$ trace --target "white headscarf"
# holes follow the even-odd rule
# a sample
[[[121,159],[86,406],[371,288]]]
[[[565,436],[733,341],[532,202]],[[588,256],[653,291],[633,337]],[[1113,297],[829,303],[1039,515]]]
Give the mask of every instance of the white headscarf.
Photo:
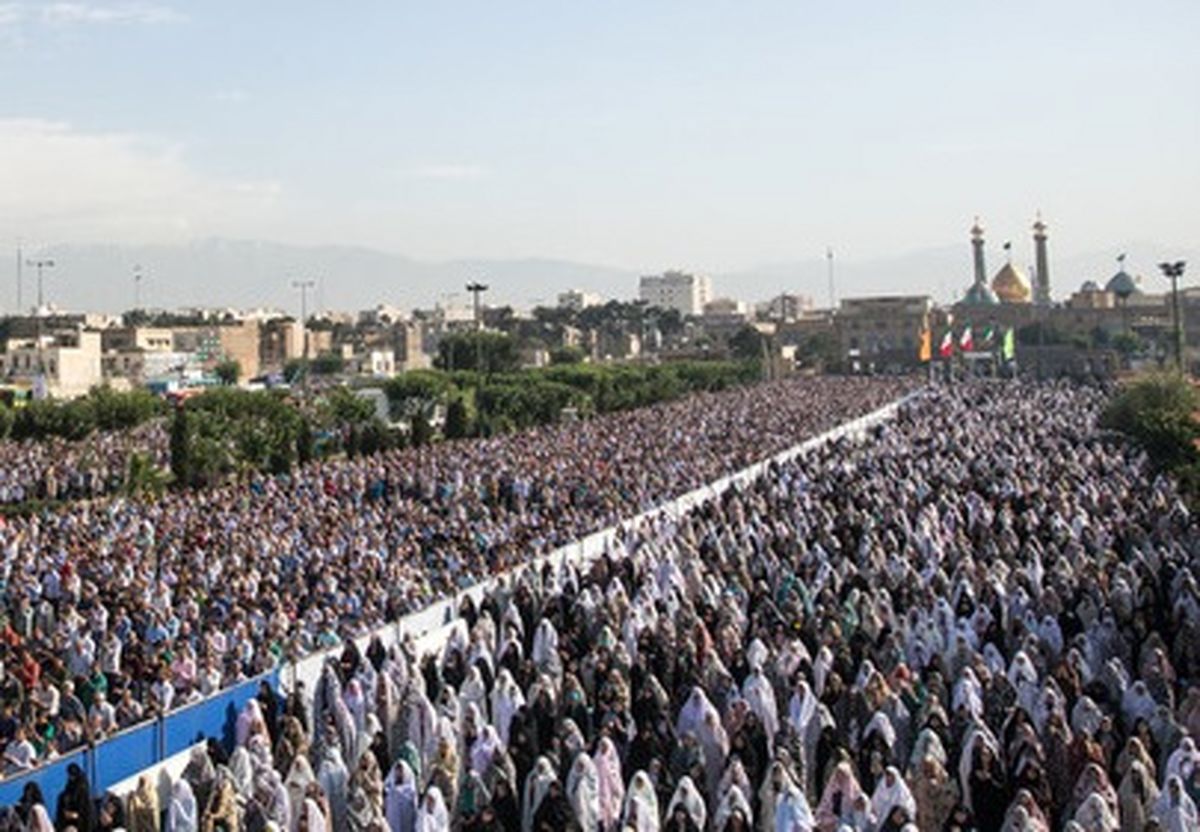
[[[707,809],[699,792],[690,776],[684,775],[680,780],[668,807],[666,815],[669,822],[677,807],[682,807],[699,830],[704,831],[707,817]]]
[[[303,817],[307,823],[307,828],[308,832],[326,832],[327,825],[325,816],[319,804],[311,798],[306,798],[303,805]]]
[[[681,708],[676,722],[676,736],[681,737],[688,733],[695,733],[698,737],[705,722],[705,717],[710,714],[716,718],[718,725],[721,719],[719,714],[703,690],[699,687],[694,687],[687,700]]]
[[[625,805],[621,823],[623,828],[632,826],[635,832],[658,832],[660,825],[658,799],[652,782],[645,771],[638,771],[633,776],[626,794]]]
[[[481,777],[485,776],[490,769],[493,760],[496,754],[503,747],[496,729],[488,723],[482,730],[470,750],[470,769]]]
[[[1075,812],[1074,819],[1086,832],[1119,832],[1120,823],[1101,795],[1097,793],[1091,793]]]
[[[802,790],[794,785],[789,785],[777,798],[775,809],[775,819],[774,832],[813,832],[815,822],[811,808]]]
[[[597,832],[600,826],[600,808],[599,777],[596,765],[586,753],[580,753],[576,757],[568,775],[567,784],[567,792],[571,806],[583,832]]]
[[[191,788],[187,781],[181,778],[173,784],[165,832],[198,832],[198,818],[197,803]]]
[[[344,829],[348,805],[348,789],[349,773],[338,749],[333,746],[327,746],[317,772],[317,778],[330,806],[331,822],[335,829]]]
[[[448,832],[450,825],[449,814],[442,793],[437,786],[431,785],[422,800],[417,815],[415,825],[415,832]]]
[[[621,763],[615,744],[609,737],[605,736],[599,740],[593,759],[597,770],[601,821],[606,829],[612,829],[620,817],[625,791]]]
[[[302,808],[307,795],[308,787],[317,780],[311,766],[305,754],[297,754],[293,761],[285,782],[292,811],[292,820],[291,827],[293,831],[298,827]]]
[[[894,807],[899,806],[905,810],[908,821],[915,821],[917,810],[916,802],[907,784],[896,767],[889,766],[885,771],[884,776],[879,779],[871,800],[872,812],[880,823],[885,822]],[[887,783],[891,779],[891,784]]]
[[[45,806],[40,804],[34,804],[30,812],[27,832],[55,832],[55,827],[51,820],[48,812]]]
[[[385,816],[391,832],[414,832],[417,805],[417,793],[415,776],[409,764],[401,759],[396,762],[384,784],[384,798]]]
[[[741,812],[746,822],[746,828],[752,828],[754,819],[750,804],[741,788],[736,785],[731,785],[725,793],[717,809],[714,825],[714,830],[723,830],[729,819],[736,812]]]
[[[769,681],[761,670],[756,670],[749,675],[743,684],[742,695],[762,724],[766,734],[768,752],[774,748],[774,741],[779,729],[778,710],[774,691]]]
[[[1152,816],[1156,818],[1167,832],[1192,832],[1200,827],[1200,820],[1195,803],[1185,790],[1181,779],[1175,775],[1167,779],[1167,785],[1162,791],[1152,807]],[[1171,791],[1176,791],[1176,797],[1173,802]]]
[[[533,818],[548,791],[551,784],[557,780],[553,766],[546,757],[539,757],[533,770],[527,775],[522,800],[522,832],[531,832],[533,825]]]
[[[507,747],[509,739],[509,731],[513,715],[526,704],[525,696],[507,668],[502,668],[498,674],[495,687],[492,693],[492,712],[496,729],[501,742]]]
[[[1169,755],[1163,777],[1164,789],[1168,780],[1174,776],[1179,777],[1181,781],[1186,781],[1191,775],[1200,759],[1200,754],[1197,750],[1195,742],[1190,736],[1184,736],[1180,742],[1179,746]]]
[[[789,703],[788,718],[796,735],[802,738],[806,735],[807,725],[816,711],[818,701],[807,681],[800,679]]]

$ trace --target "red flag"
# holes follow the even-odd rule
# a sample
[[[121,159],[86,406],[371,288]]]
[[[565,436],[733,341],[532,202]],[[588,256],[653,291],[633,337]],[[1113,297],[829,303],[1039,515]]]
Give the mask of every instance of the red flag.
[[[939,355],[943,358],[950,358],[953,352],[953,341],[952,332],[948,330],[944,336],[939,347]]]
[[[960,337],[960,349],[965,352],[972,351],[974,347],[973,335],[971,327],[967,326],[963,331]]]

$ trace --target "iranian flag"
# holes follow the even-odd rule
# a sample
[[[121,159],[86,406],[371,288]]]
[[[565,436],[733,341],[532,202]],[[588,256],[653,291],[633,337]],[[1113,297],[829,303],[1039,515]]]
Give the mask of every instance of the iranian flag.
[[[939,347],[939,355],[943,358],[950,358],[953,352],[953,339],[952,332],[948,330],[944,335]]]
[[[959,345],[961,350],[965,352],[972,351],[974,348],[974,341],[971,327],[967,326],[963,331],[960,337]]]

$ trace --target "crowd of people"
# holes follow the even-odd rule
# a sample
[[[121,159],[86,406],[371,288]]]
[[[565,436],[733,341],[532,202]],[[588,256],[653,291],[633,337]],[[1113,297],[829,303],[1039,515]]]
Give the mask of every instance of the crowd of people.
[[[169,444],[167,432],[160,420],[123,431],[98,431],[81,440],[73,441],[56,437],[0,441],[0,505],[17,505],[40,501],[51,502],[98,498],[118,493],[124,486],[131,456],[135,453],[144,454],[153,466],[164,469],[169,465]]]
[[[909,388],[907,381],[809,378],[695,396],[660,406],[484,440],[440,444],[348,460],[311,464],[286,477],[262,477],[209,490],[170,494],[155,500],[90,500],[0,523],[0,752],[7,773],[19,772],[122,728],[194,701],[291,659],[367,631],[537,555],[618,521],[894,399]]]
[[[1200,787],[1200,599],[1197,526],[1169,480],[1151,475],[1141,454],[1094,426],[1105,395],[1093,389],[1011,383],[970,384],[927,392],[861,442],[828,444],[676,517],[650,519],[593,563],[519,570],[478,604],[463,600],[460,625],[435,655],[418,657],[411,644],[344,648],[313,689],[282,696],[267,688],[238,716],[234,748],[200,747],[165,795],[146,777],[125,801],[110,795],[93,806],[80,771],[54,807],[43,804],[34,788],[10,814],[13,824],[77,829],[410,832],[906,832],[913,830],[1032,832],[1196,831]]]

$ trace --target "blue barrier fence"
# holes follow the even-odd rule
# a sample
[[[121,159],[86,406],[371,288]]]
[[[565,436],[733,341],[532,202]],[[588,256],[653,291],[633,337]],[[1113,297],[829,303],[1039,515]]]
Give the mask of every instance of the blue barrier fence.
[[[230,688],[207,700],[173,711],[166,717],[132,727],[109,737],[92,747],[77,749],[34,770],[0,781],[0,806],[10,806],[19,802],[28,783],[36,783],[42,792],[47,808],[53,817],[59,794],[66,785],[68,768],[73,764],[80,766],[87,775],[94,795],[99,796],[112,786],[198,743],[214,739],[231,752],[234,746],[237,715],[247,702],[257,695],[261,683],[266,681],[274,691],[279,689],[280,673],[276,670]]]

